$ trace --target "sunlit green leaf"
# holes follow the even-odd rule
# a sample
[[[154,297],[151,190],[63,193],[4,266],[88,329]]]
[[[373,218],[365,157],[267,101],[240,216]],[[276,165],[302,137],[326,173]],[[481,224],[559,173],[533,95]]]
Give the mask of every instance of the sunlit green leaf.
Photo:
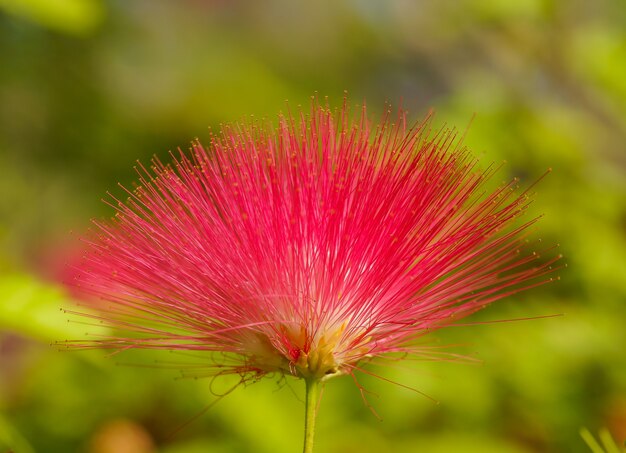
[[[27,336],[46,341],[56,341],[81,337],[86,330],[84,326],[71,321],[63,309],[71,307],[71,303],[60,287],[43,283],[28,275],[15,274],[0,276],[0,329],[11,330]]]
[[[40,25],[65,33],[77,35],[84,35],[93,31],[102,22],[104,14],[104,7],[100,0],[0,0],[0,8],[8,12],[28,19]]]

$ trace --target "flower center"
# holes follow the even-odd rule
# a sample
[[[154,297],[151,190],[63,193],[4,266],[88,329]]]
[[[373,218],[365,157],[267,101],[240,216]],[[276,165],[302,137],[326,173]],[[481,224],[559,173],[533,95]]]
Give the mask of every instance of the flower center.
[[[301,350],[299,355],[293,366],[298,376],[307,379],[318,379],[327,378],[340,373],[340,365],[337,361],[335,355],[336,348],[345,327],[345,324],[339,329],[335,330],[334,332],[323,334],[316,343],[312,343],[308,353]]]
[[[250,337],[246,343],[246,349],[249,360],[248,364],[251,368],[266,372],[273,372],[278,371],[305,379],[327,379],[333,376],[341,374],[341,368],[342,362],[337,355],[338,346],[342,339],[342,335],[346,326],[345,324],[332,330],[328,330],[311,338],[304,327],[296,328],[283,326],[281,330],[281,340],[278,344],[274,342],[267,336],[260,333]]]

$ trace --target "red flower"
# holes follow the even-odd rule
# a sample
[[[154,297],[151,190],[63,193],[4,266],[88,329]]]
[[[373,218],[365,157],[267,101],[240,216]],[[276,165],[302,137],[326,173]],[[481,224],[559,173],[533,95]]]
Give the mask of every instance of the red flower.
[[[106,300],[98,317],[128,335],[75,343],[81,347],[128,348],[156,348],[220,352],[219,372],[234,372],[253,379],[273,371],[313,380],[340,374],[352,374],[360,360],[394,352],[418,352],[416,338],[460,319],[505,296],[549,281],[550,264],[558,258],[543,262],[527,251],[527,229],[536,219],[516,223],[530,202],[527,193],[514,194],[515,179],[489,194],[484,183],[496,170],[481,171],[451,131],[431,132],[429,119],[413,128],[406,128],[402,113],[396,125],[386,120],[373,129],[365,114],[353,121],[345,107],[336,114],[316,104],[309,115],[280,117],[278,128],[259,124],[225,127],[206,149],[196,141],[189,155],[181,153],[168,166],[155,159],[150,170],[140,166],[140,187],[128,192],[128,201],[112,203],[118,212],[112,222],[96,222],[98,233],[91,241],[78,281],[82,289]]]

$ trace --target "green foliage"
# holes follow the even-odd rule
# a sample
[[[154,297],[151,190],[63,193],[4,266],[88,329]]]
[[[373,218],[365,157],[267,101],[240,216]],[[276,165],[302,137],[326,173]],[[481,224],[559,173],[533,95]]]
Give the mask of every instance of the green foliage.
[[[165,363],[189,359],[173,353],[129,351],[109,358],[103,351],[61,352],[52,343],[98,331],[60,309],[82,310],[59,285],[62,263],[75,259],[77,240],[68,230],[85,231],[89,217],[110,216],[112,211],[98,200],[109,190],[120,195],[116,182],[132,185],[135,159],[146,163],[154,153],[165,161],[168,150],[210,136],[206,127],[247,117],[274,119],[276,111],[306,106],[316,91],[338,106],[346,88],[355,104],[365,99],[374,116],[383,110],[384,100],[408,108],[412,119],[435,107],[437,123],[465,129],[475,114],[465,142],[481,159],[481,166],[507,161],[493,183],[519,175],[521,189],[529,186],[551,167],[553,171],[537,185],[531,215],[543,216],[537,227],[546,248],[557,243],[567,266],[555,272],[562,280],[497,304],[471,318],[477,322],[556,315],[552,318],[445,329],[429,339],[428,346],[456,345],[449,350],[477,358],[477,363],[402,361],[369,366],[370,371],[423,392],[440,403],[372,376],[359,376],[359,382],[369,391],[366,404],[350,377],[330,381],[325,390],[317,425],[317,451],[542,452],[609,448],[606,433],[596,442],[587,430],[581,440],[579,426],[605,427],[622,446],[626,413],[626,328],[626,97],[626,11],[619,2],[429,0],[417,2],[308,2],[100,1],[94,0],[0,1],[0,245],[0,448],[24,452],[96,451],[102,439],[146,439],[165,453],[293,451],[301,446],[303,383],[290,380],[268,380],[236,389],[180,431],[173,433],[235,384],[237,380],[183,379]],[[379,423],[368,404],[384,419]]]
[[[599,434],[601,445],[589,431],[588,429],[584,428],[580,430],[580,435],[593,453],[623,453],[626,449],[619,447],[607,429],[602,429]]]
[[[3,417],[2,413],[0,413],[0,448],[27,453],[33,453],[34,451],[26,439]]]
[[[12,331],[38,340],[50,342],[66,338],[76,338],[83,335],[86,327],[69,322],[67,314],[63,311],[63,307],[68,307],[67,297],[59,287],[43,283],[31,276],[23,275],[6,275],[0,277],[0,330]]]
[[[99,0],[0,0],[0,8],[12,14],[23,17],[43,26],[69,34],[82,35],[92,32],[101,22],[103,18],[103,7]]]

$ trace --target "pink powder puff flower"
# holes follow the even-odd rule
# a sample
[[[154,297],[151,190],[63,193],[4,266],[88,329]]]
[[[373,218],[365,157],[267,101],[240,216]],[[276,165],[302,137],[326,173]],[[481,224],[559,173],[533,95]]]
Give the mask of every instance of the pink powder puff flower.
[[[528,191],[516,195],[516,179],[488,193],[484,184],[496,169],[477,170],[477,163],[460,144],[453,130],[432,132],[429,118],[414,127],[407,127],[402,112],[394,125],[386,118],[374,128],[364,112],[353,120],[345,106],[336,113],[314,102],[310,115],[281,116],[277,128],[258,123],[224,127],[207,148],[195,141],[189,154],[172,155],[173,164],[165,165],[155,158],[150,170],[139,165],[140,182],[125,202],[114,199],[115,217],[111,222],[95,222],[97,233],[90,239],[78,282],[83,291],[107,301],[95,304],[101,314],[90,315],[117,329],[119,335],[79,341],[74,346],[121,349],[146,348],[219,352],[213,357],[215,373],[237,373],[250,380],[274,372],[306,379],[307,385],[339,375],[353,375],[362,361],[390,353],[431,354],[416,345],[417,338],[452,323],[508,295],[545,283],[555,258],[544,261],[528,249],[528,227],[538,219],[516,222],[530,203]]]

